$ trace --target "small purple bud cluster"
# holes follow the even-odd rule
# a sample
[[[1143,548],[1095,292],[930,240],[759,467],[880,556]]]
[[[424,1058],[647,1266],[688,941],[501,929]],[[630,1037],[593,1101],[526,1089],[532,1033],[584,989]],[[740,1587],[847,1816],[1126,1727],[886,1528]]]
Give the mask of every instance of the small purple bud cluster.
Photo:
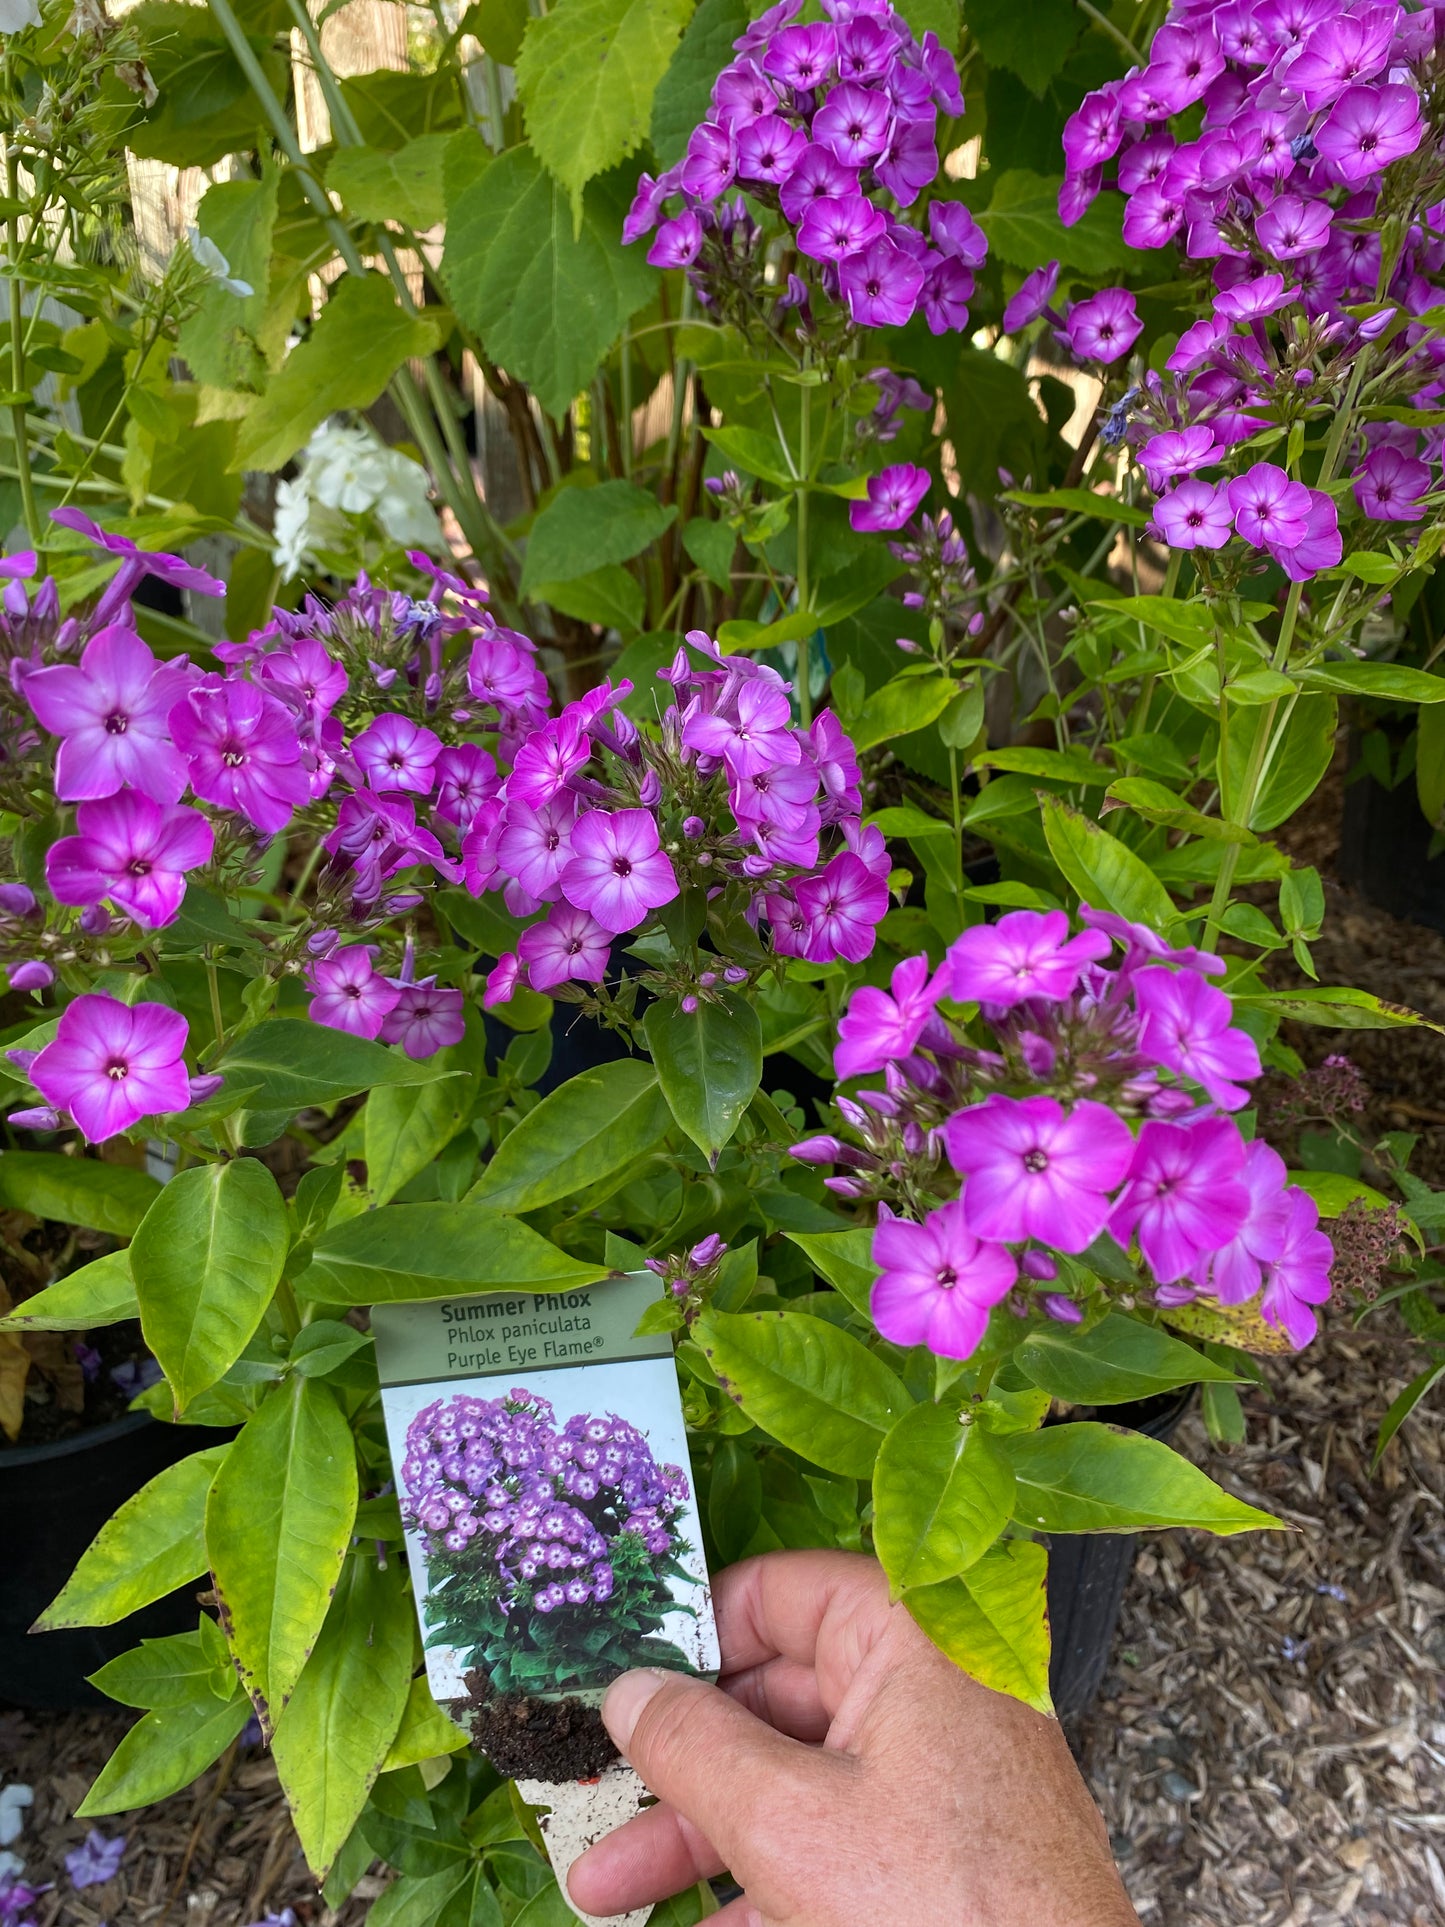
[[[717,1268],[728,1247],[719,1234],[714,1233],[706,1236],[685,1253],[645,1259],[646,1268],[665,1281],[670,1296],[690,1307],[700,1306],[717,1275]]]
[[[803,0],[779,0],[733,44],[738,58],[717,77],[708,119],[692,132],[684,159],[657,179],[645,174],[622,233],[629,244],[658,227],[647,259],[663,268],[687,268],[703,304],[725,308],[757,246],[758,232],[735,187],[781,217],[797,250],[800,266],[770,323],[795,308],[805,330],[811,328],[810,285],[843,307],[856,327],[903,326],[920,307],[933,334],[966,328],[975,272],[988,253],[985,236],[961,203],[934,199],[928,209],[928,231],[904,218],[939,174],[938,116],[961,117],[964,107],[954,56],[929,31],[918,42],[905,20],[887,1],[823,0],[827,21],[797,25]],[[681,199],[681,210],[663,219],[666,206]]]
[[[963,932],[936,971],[920,956],[899,963],[889,992],[868,985],[855,990],[840,1024],[834,1069],[841,1081],[882,1070],[885,1086],[836,1101],[857,1143],[819,1136],[793,1148],[804,1161],[843,1167],[827,1184],[836,1194],[876,1202],[874,1319],[885,1338],[960,1359],[977,1349],[991,1311],[1025,1279],[1052,1286],[1060,1270],[1055,1254],[1080,1255],[1107,1231],[1126,1250],[1134,1244],[1153,1277],[1156,1303],[1178,1307],[1203,1292],[1230,1306],[1263,1293],[1261,1313],[1299,1349],[1315,1335],[1315,1306],[1329,1298],[1331,1249],[1310,1196],[1288,1184],[1284,1162],[1263,1140],[1245,1141],[1230,1113],[1243,1109],[1262,1066],[1253,1039],[1233,1024],[1230,998],[1208,981],[1224,965],[1196,949],[1172,949],[1143,925],[1085,907],[1076,935],[1063,912],[1018,911]],[[948,1020],[938,1006],[944,997],[978,1010],[971,1025]],[[1050,1291],[1044,1307],[1053,1317],[1072,1318],[1069,1293]]]

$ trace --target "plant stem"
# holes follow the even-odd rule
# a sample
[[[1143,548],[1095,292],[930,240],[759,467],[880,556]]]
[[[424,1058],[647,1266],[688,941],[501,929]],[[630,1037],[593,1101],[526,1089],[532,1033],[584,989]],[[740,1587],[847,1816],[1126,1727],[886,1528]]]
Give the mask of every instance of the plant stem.
[[[10,388],[18,396],[24,393],[23,293],[20,268],[20,226],[18,212],[12,212],[7,219],[7,266],[11,364]],[[46,572],[43,551],[44,532],[34,488],[29,451],[26,403],[20,399],[9,404],[24,523],[37,554],[40,573]],[[13,208],[18,199],[18,163],[12,138],[5,139],[5,170],[6,194]],[[10,69],[8,59],[5,65],[6,94],[9,94]]]
[[[955,838],[955,875],[958,894],[961,902],[963,888],[962,833],[962,804],[957,752],[955,747],[949,746],[949,764],[953,822]]]
[[[225,1030],[221,1004],[218,973],[215,962],[208,957],[206,967],[210,1005],[216,1045],[218,1056],[221,1051]]]
[[[811,613],[811,587],[809,577],[809,513],[811,465],[811,411],[809,390],[804,388],[799,391],[801,396],[799,462],[800,485],[795,494],[797,522],[796,598],[799,613]],[[797,641],[797,676],[800,720],[804,730],[810,729],[812,720],[811,664],[811,638],[805,634]]]
[[[1075,0],[1079,10],[1087,16],[1128,55],[1134,64],[1142,68],[1147,64],[1145,56],[1128,36],[1103,12],[1088,0]]]

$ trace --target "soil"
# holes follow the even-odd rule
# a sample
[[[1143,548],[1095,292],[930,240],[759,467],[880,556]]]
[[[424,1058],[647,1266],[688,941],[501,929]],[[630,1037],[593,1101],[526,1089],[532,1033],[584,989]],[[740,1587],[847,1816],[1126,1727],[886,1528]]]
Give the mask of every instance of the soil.
[[[576,1698],[546,1701],[515,1691],[497,1696],[483,1672],[475,1669],[466,1675],[468,1695],[466,1720],[476,1746],[485,1753],[499,1772],[509,1777],[553,1782],[592,1779],[619,1758],[597,1709]]]
[[[52,1444],[123,1417],[129,1409],[132,1394],[119,1390],[109,1378],[112,1369],[125,1363],[139,1363],[150,1356],[137,1321],[128,1322],[84,1334],[84,1342],[100,1354],[101,1368],[96,1381],[85,1386],[83,1411],[77,1413],[65,1409],[54,1400],[41,1373],[32,1369],[27,1387],[24,1421],[18,1438],[12,1443],[0,1432],[0,1461],[6,1451]],[[65,1344],[72,1342],[68,1334],[55,1334]]]

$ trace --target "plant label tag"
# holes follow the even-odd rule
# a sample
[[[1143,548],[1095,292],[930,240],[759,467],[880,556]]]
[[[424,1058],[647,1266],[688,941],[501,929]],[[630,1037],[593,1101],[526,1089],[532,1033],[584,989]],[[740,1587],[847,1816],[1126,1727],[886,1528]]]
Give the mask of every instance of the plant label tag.
[[[590,1782],[551,1783],[519,1779],[518,1791],[528,1805],[538,1809],[538,1821],[559,1886],[566,1897],[569,1871],[586,1849],[640,1811],[648,1796],[641,1779],[621,1761]],[[652,1911],[651,1905],[620,1915],[600,1918],[573,1910],[586,1927],[644,1927]]]
[[[671,1339],[666,1333],[636,1336],[640,1317],[659,1294],[657,1277],[641,1271],[578,1290],[539,1294],[523,1290],[374,1307],[372,1314],[384,1410],[431,1686],[505,1773],[551,1783],[593,1779],[615,1756],[593,1711],[613,1677],[638,1665],[717,1674],[718,1647]]]

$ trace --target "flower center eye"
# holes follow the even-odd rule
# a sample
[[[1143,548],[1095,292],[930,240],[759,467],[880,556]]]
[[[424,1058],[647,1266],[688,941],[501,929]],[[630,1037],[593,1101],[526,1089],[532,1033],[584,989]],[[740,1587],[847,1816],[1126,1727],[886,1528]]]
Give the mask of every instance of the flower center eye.
[[[936,1282],[941,1288],[950,1289],[957,1284],[957,1274],[952,1266],[943,1266],[936,1272]]]
[[[152,871],[152,865],[150,861],[136,856],[127,866],[127,873],[136,878],[148,876]]]
[[[115,736],[126,734],[128,726],[128,717],[124,712],[117,710],[106,717],[104,725],[106,733]]]
[[[244,751],[235,745],[230,745],[222,753],[222,762],[228,768],[234,769],[243,766],[246,760],[246,755]]]
[[[1048,1167],[1048,1157],[1042,1149],[1035,1147],[1026,1152],[1022,1160],[1025,1170],[1033,1174],[1040,1174]]]
[[[117,1081],[124,1080],[128,1074],[128,1064],[122,1059],[112,1059],[106,1066],[106,1075],[111,1079]]]
[[[627,858],[619,856],[614,858],[612,865],[613,873],[620,878],[625,878],[630,876],[632,872],[632,865]]]

